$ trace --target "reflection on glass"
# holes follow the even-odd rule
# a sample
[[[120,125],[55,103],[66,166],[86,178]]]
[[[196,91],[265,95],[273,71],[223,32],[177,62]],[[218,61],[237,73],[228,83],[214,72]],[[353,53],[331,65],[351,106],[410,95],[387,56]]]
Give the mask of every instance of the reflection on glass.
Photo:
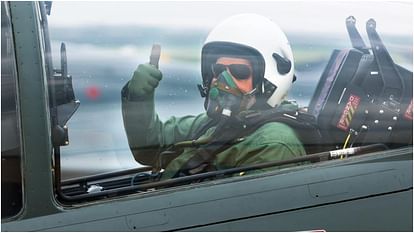
[[[68,64],[76,96],[81,101],[81,106],[69,122],[69,131],[70,145],[62,148],[62,161],[63,179],[140,166],[132,157],[123,128],[120,91],[125,83],[130,79],[137,64],[148,62],[150,50],[153,43],[160,43],[163,48],[160,64],[164,77],[157,90],[155,98],[157,112],[163,121],[173,116],[196,115],[204,111],[203,100],[199,95],[196,85],[201,82],[200,65],[200,56],[202,44],[211,28],[230,14],[244,12],[248,9],[275,19],[285,31],[291,44],[294,55],[297,80],[290,91],[288,98],[296,100],[300,106],[307,106],[323,70],[333,49],[350,47],[343,20],[352,13],[358,20],[358,26],[362,28],[366,20],[371,17],[376,19],[381,28],[378,28],[389,51],[397,63],[412,70],[412,29],[411,14],[403,4],[388,4],[372,6],[369,2],[360,3],[357,10],[351,3],[312,3],[312,7],[320,9],[327,14],[323,17],[315,17],[309,10],[309,3],[268,2],[258,3],[254,2],[224,3],[218,7],[216,2],[204,3],[189,2],[167,3],[168,7],[160,8],[158,4],[148,2],[116,4],[118,10],[114,11],[113,3],[83,3],[55,2],[53,6],[52,14],[49,20],[52,43],[53,58],[58,58],[60,41],[66,42],[68,53]],[[384,9],[398,9],[390,12],[399,12],[391,21],[378,14]],[[162,9],[187,9],[191,7],[192,11],[167,11]],[[78,17],[73,17],[75,10]]]

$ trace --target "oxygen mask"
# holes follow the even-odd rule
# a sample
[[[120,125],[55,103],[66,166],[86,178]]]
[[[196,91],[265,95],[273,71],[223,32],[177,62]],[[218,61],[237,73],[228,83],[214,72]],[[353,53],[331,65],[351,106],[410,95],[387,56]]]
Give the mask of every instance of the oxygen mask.
[[[237,114],[242,111],[248,110],[256,101],[255,96],[256,88],[246,94],[240,91],[236,84],[233,80],[232,74],[226,69],[217,76],[212,81],[208,95],[207,114],[211,118],[215,119],[223,117],[228,118]]]

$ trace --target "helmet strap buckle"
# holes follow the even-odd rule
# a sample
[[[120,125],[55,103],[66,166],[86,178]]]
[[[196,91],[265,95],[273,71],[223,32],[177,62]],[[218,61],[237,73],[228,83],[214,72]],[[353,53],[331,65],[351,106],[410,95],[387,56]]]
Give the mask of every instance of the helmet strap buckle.
[[[204,85],[198,84],[197,86],[199,90],[201,97],[203,98],[207,96],[208,88]]]

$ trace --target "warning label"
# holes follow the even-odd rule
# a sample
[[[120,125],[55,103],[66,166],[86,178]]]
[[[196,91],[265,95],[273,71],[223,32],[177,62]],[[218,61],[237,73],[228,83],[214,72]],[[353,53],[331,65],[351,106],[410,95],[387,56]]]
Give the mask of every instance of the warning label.
[[[406,118],[409,120],[413,120],[413,100],[411,100],[410,104],[406,110],[404,116]]]
[[[352,118],[358,107],[360,102],[360,97],[355,95],[350,95],[350,96],[339,121],[336,126],[340,129],[347,131],[352,120]]]

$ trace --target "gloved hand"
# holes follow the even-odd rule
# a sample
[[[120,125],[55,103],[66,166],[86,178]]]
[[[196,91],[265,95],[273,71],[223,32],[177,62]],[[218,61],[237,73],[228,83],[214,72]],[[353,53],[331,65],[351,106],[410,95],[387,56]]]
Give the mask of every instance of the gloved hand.
[[[132,78],[128,84],[128,88],[129,98],[136,99],[142,98],[149,97],[153,94],[156,87],[158,86],[159,82],[162,78],[162,73],[154,66],[150,64],[140,64],[134,73]]]

